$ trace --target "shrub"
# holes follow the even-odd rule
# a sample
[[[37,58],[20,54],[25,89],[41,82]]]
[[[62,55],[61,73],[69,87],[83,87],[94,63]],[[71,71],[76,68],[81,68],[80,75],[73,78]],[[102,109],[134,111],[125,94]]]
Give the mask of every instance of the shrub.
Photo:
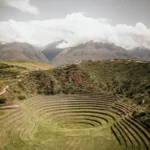
[[[7,100],[6,98],[0,98],[0,104],[4,104]]]
[[[139,113],[133,112],[134,119],[135,117],[136,119],[142,117],[146,116],[146,112],[141,112]]]
[[[19,101],[20,100],[22,100],[26,99],[26,97],[22,95],[18,96]]]
[[[150,119],[148,119],[144,122],[146,126],[150,129]]]

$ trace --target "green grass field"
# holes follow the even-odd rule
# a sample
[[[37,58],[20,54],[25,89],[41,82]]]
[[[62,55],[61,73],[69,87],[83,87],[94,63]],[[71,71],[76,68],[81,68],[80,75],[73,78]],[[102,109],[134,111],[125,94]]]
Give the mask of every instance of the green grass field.
[[[0,150],[112,150],[150,150],[150,133],[146,127],[136,120],[132,118],[131,114],[138,106],[133,103],[129,102],[119,101],[114,97],[110,95],[63,95],[48,96],[40,96],[34,97],[17,103],[22,107],[12,110],[0,116]]]
[[[0,63],[4,63],[4,64],[17,66],[25,68],[28,70],[33,71],[37,69],[35,68],[38,68],[42,70],[47,70],[55,67],[50,66],[49,64],[44,64],[46,63],[32,61],[26,60],[17,60],[13,59],[11,60],[0,60]]]

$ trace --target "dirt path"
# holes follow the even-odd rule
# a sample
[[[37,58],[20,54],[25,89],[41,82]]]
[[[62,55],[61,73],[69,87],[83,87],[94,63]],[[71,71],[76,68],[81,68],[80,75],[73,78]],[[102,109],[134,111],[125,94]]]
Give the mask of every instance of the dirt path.
[[[7,89],[12,85],[17,84],[17,83],[22,81],[22,79],[18,79],[18,82],[13,83],[6,86],[2,91],[1,93],[0,91],[0,96],[6,93]]]
[[[4,91],[0,92],[0,96],[4,94],[9,87],[9,85],[8,85],[2,90]]]
[[[12,105],[8,105],[0,106],[0,110],[11,109],[15,109],[20,107],[20,105],[14,104],[10,104]],[[7,90],[10,86],[22,81],[22,79],[19,79],[18,82],[16,82],[6,86],[3,90],[4,91],[0,92],[0,96],[4,95],[5,94]]]

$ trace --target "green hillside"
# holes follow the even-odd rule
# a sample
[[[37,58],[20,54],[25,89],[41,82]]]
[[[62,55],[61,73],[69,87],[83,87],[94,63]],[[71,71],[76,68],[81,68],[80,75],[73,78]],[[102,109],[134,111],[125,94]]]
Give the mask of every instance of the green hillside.
[[[136,103],[140,106],[139,110],[136,110],[133,115],[140,120],[146,124],[150,129],[150,64],[148,63],[132,61],[118,60],[112,62],[108,61],[88,62],[84,62],[78,65],[79,68],[90,75],[93,80],[95,81],[100,92],[109,93],[119,96],[121,99],[126,100],[130,99]]]

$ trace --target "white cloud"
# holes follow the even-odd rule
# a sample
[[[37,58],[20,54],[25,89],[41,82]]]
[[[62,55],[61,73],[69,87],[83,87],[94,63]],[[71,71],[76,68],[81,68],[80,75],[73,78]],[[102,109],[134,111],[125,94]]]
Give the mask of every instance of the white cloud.
[[[30,13],[34,15],[38,15],[39,13],[39,11],[37,7],[30,4],[30,0],[4,0],[5,4],[11,7],[13,7],[20,10],[21,11]]]
[[[150,29],[149,29],[142,23],[138,23],[134,26],[129,26],[124,24],[112,25],[106,21],[105,22],[89,17],[84,16],[82,13],[75,13],[68,15],[64,18],[55,19],[40,21],[37,20],[25,22],[19,22],[14,20],[4,21],[0,22],[0,41],[13,42],[13,41],[30,43],[36,45],[40,45],[45,46],[45,45],[55,41],[62,40],[68,41],[66,42],[68,43],[62,43],[58,46],[60,47],[64,47],[75,46],[81,43],[84,43],[91,40],[92,40],[96,42],[102,41],[100,42],[106,42],[113,43],[119,46],[129,49],[137,47],[143,47],[150,48]]]

